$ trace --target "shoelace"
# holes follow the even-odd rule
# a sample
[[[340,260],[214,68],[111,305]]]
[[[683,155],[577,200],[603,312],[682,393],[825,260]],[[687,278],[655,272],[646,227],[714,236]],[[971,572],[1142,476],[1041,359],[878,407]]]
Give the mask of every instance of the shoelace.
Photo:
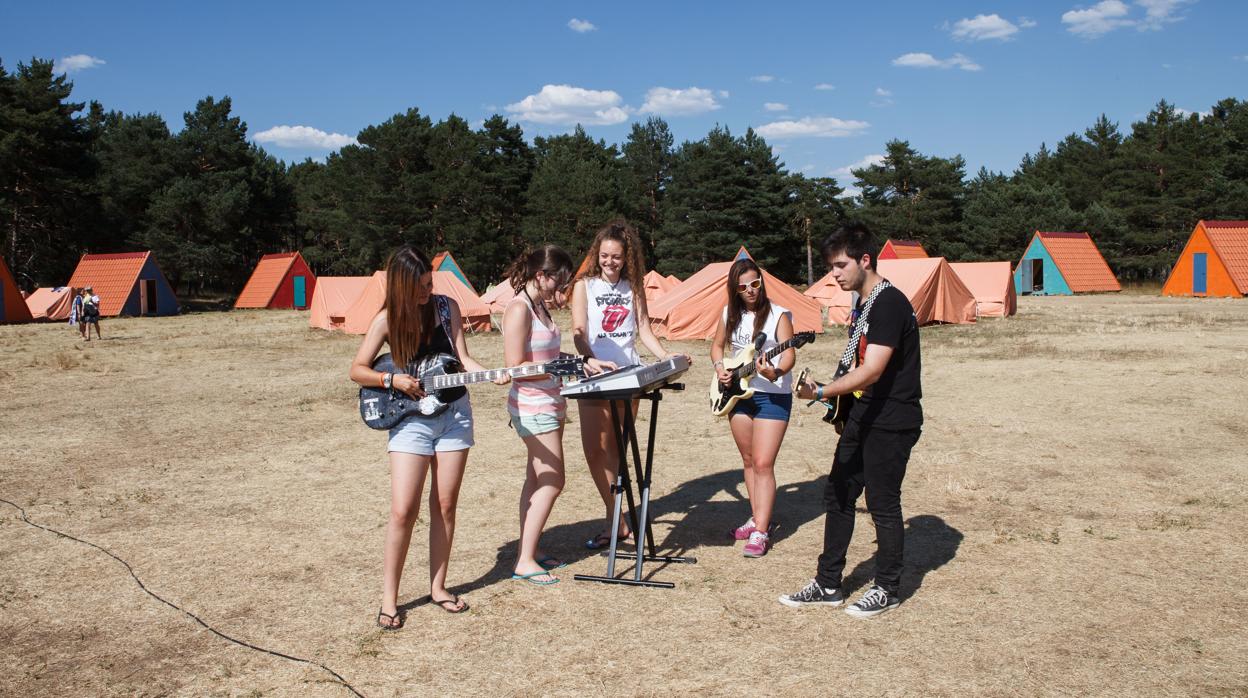
[[[800,600],[807,601],[815,599],[818,595],[822,594],[822,589],[817,580],[813,580],[795,596]]]
[[[860,607],[865,608],[873,605],[882,606],[887,602],[888,594],[882,589],[878,587],[874,587],[868,591],[856,605]]]

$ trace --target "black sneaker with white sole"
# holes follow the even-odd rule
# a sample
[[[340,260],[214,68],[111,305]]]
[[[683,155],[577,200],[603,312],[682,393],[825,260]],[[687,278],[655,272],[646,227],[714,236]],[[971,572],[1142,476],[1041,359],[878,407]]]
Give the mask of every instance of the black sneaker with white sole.
[[[857,618],[868,618],[877,616],[895,608],[900,605],[900,599],[879,586],[873,586],[857,601],[846,608],[845,613]]]
[[[840,606],[844,601],[844,596],[840,588],[824,588],[815,580],[811,580],[811,582],[798,592],[787,595],[783,595],[778,598],[779,602],[787,606],[797,608],[809,606]]]

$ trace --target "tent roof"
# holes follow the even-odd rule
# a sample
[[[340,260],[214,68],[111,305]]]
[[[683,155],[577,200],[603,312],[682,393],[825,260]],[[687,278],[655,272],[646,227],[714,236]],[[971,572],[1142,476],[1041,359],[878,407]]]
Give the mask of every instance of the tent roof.
[[[490,329],[490,308],[474,294],[451,272],[434,271],[433,293],[447,296],[456,300],[466,327],[474,331]],[[387,285],[386,272],[378,271],[368,278],[358,296],[347,310],[342,329],[350,334],[362,334],[366,332],[373,319],[384,305]]]
[[[947,323],[968,323],[976,321],[976,299],[972,292],[958,277],[943,257],[918,259],[883,259],[879,261],[879,273],[905,294],[912,304],[919,324],[924,325],[936,322]],[[830,272],[804,292],[828,308],[829,321],[842,324],[848,322],[852,293],[842,290]]]
[[[262,256],[245,286],[235,303],[234,308],[264,308],[269,305],[291,267],[300,256],[298,252],[271,253]]]
[[[647,303],[653,302],[676,286],[680,282],[674,282],[667,277],[665,277],[654,270],[649,270],[644,277],[644,286]]]
[[[1004,261],[994,262],[965,262],[948,264],[957,276],[974,295],[977,305],[977,312],[979,316],[1003,317],[1015,314],[1017,306],[1011,263]]]
[[[503,279],[481,295],[481,300],[489,306],[491,313],[501,313],[505,311],[507,305],[514,296],[515,293],[510,284],[510,279]]]
[[[0,305],[0,323],[13,323],[26,322],[32,319],[29,307],[23,295],[17,287],[16,282],[3,258],[0,256]]]
[[[317,278],[310,305],[309,325],[327,330],[335,328],[338,323],[331,318],[345,318],[347,311],[369,283],[371,277],[365,276],[342,277],[322,276]]]
[[[929,258],[928,254],[919,241],[899,240],[895,240],[891,239],[886,242],[886,246],[891,244],[894,253],[897,259],[912,259]]]
[[[466,273],[448,249],[436,254],[431,262],[431,269],[435,271],[446,271],[450,269],[443,269],[443,264],[449,264],[460,273],[456,276],[462,276],[461,281],[465,283],[472,292],[475,298],[476,294],[475,288],[467,277]]]
[[[1212,246],[1216,251],[1228,273],[1241,293],[1248,294],[1248,221],[1201,221]]]
[[[72,275],[67,285],[76,288],[92,288],[93,293],[101,298],[100,314],[104,316],[114,316],[120,314],[138,279],[139,274],[150,255],[150,251],[138,252],[98,254],[84,254]]]
[[[33,319],[62,320],[68,318],[75,289],[68,287],[39,287],[26,298],[26,303]]]
[[[1115,291],[1121,290],[1121,286],[1088,233],[1084,232],[1047,232],[1037,231],[1036,235],[1041,240],[1072,292]]]
[[[715,262],[708,265],[656,300],[648,311],[659,333],[670,339],[708,339],[713,337],[722,309],[726,303],[726,279],[733,262]],[[770,300],[792,311],[795,331],[822,331],[822,310],[818,303],[804,296],[787,284],[764,270],[763,276]]]

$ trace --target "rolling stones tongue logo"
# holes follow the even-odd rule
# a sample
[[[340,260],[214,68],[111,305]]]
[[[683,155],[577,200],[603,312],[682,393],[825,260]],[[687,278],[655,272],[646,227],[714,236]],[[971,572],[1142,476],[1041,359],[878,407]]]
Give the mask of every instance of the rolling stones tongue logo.
[[[603,309],[603,315],[602,326],[604,331],[608,332],[612,332],[620,327],[628,316],[630,311],[627,307],[616,305],[611,305]]]

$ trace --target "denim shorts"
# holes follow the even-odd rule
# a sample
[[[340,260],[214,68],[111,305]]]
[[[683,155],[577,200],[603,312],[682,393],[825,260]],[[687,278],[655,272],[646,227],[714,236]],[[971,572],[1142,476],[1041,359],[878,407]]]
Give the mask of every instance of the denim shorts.
[[[519,416],[515,415],[510,416],[511,425],[522,438],[529,437],[551,432],[556,430],[565,422],[557,414],[547,413],[539,413],[539,414]]]
[[[465,395],[449,405],[447,409],[435,417],[410,416],[389,430],[388,451],[430,456],[437,452],[460,451],[474,446],[473,415],[469,397]]]
[[[790,393],[775,393],[755,392],[751,398],[738,401],[731,413],[732,415],[743,414],[752,418],[783,421],[789,421],[792,407],[793,397]]]

